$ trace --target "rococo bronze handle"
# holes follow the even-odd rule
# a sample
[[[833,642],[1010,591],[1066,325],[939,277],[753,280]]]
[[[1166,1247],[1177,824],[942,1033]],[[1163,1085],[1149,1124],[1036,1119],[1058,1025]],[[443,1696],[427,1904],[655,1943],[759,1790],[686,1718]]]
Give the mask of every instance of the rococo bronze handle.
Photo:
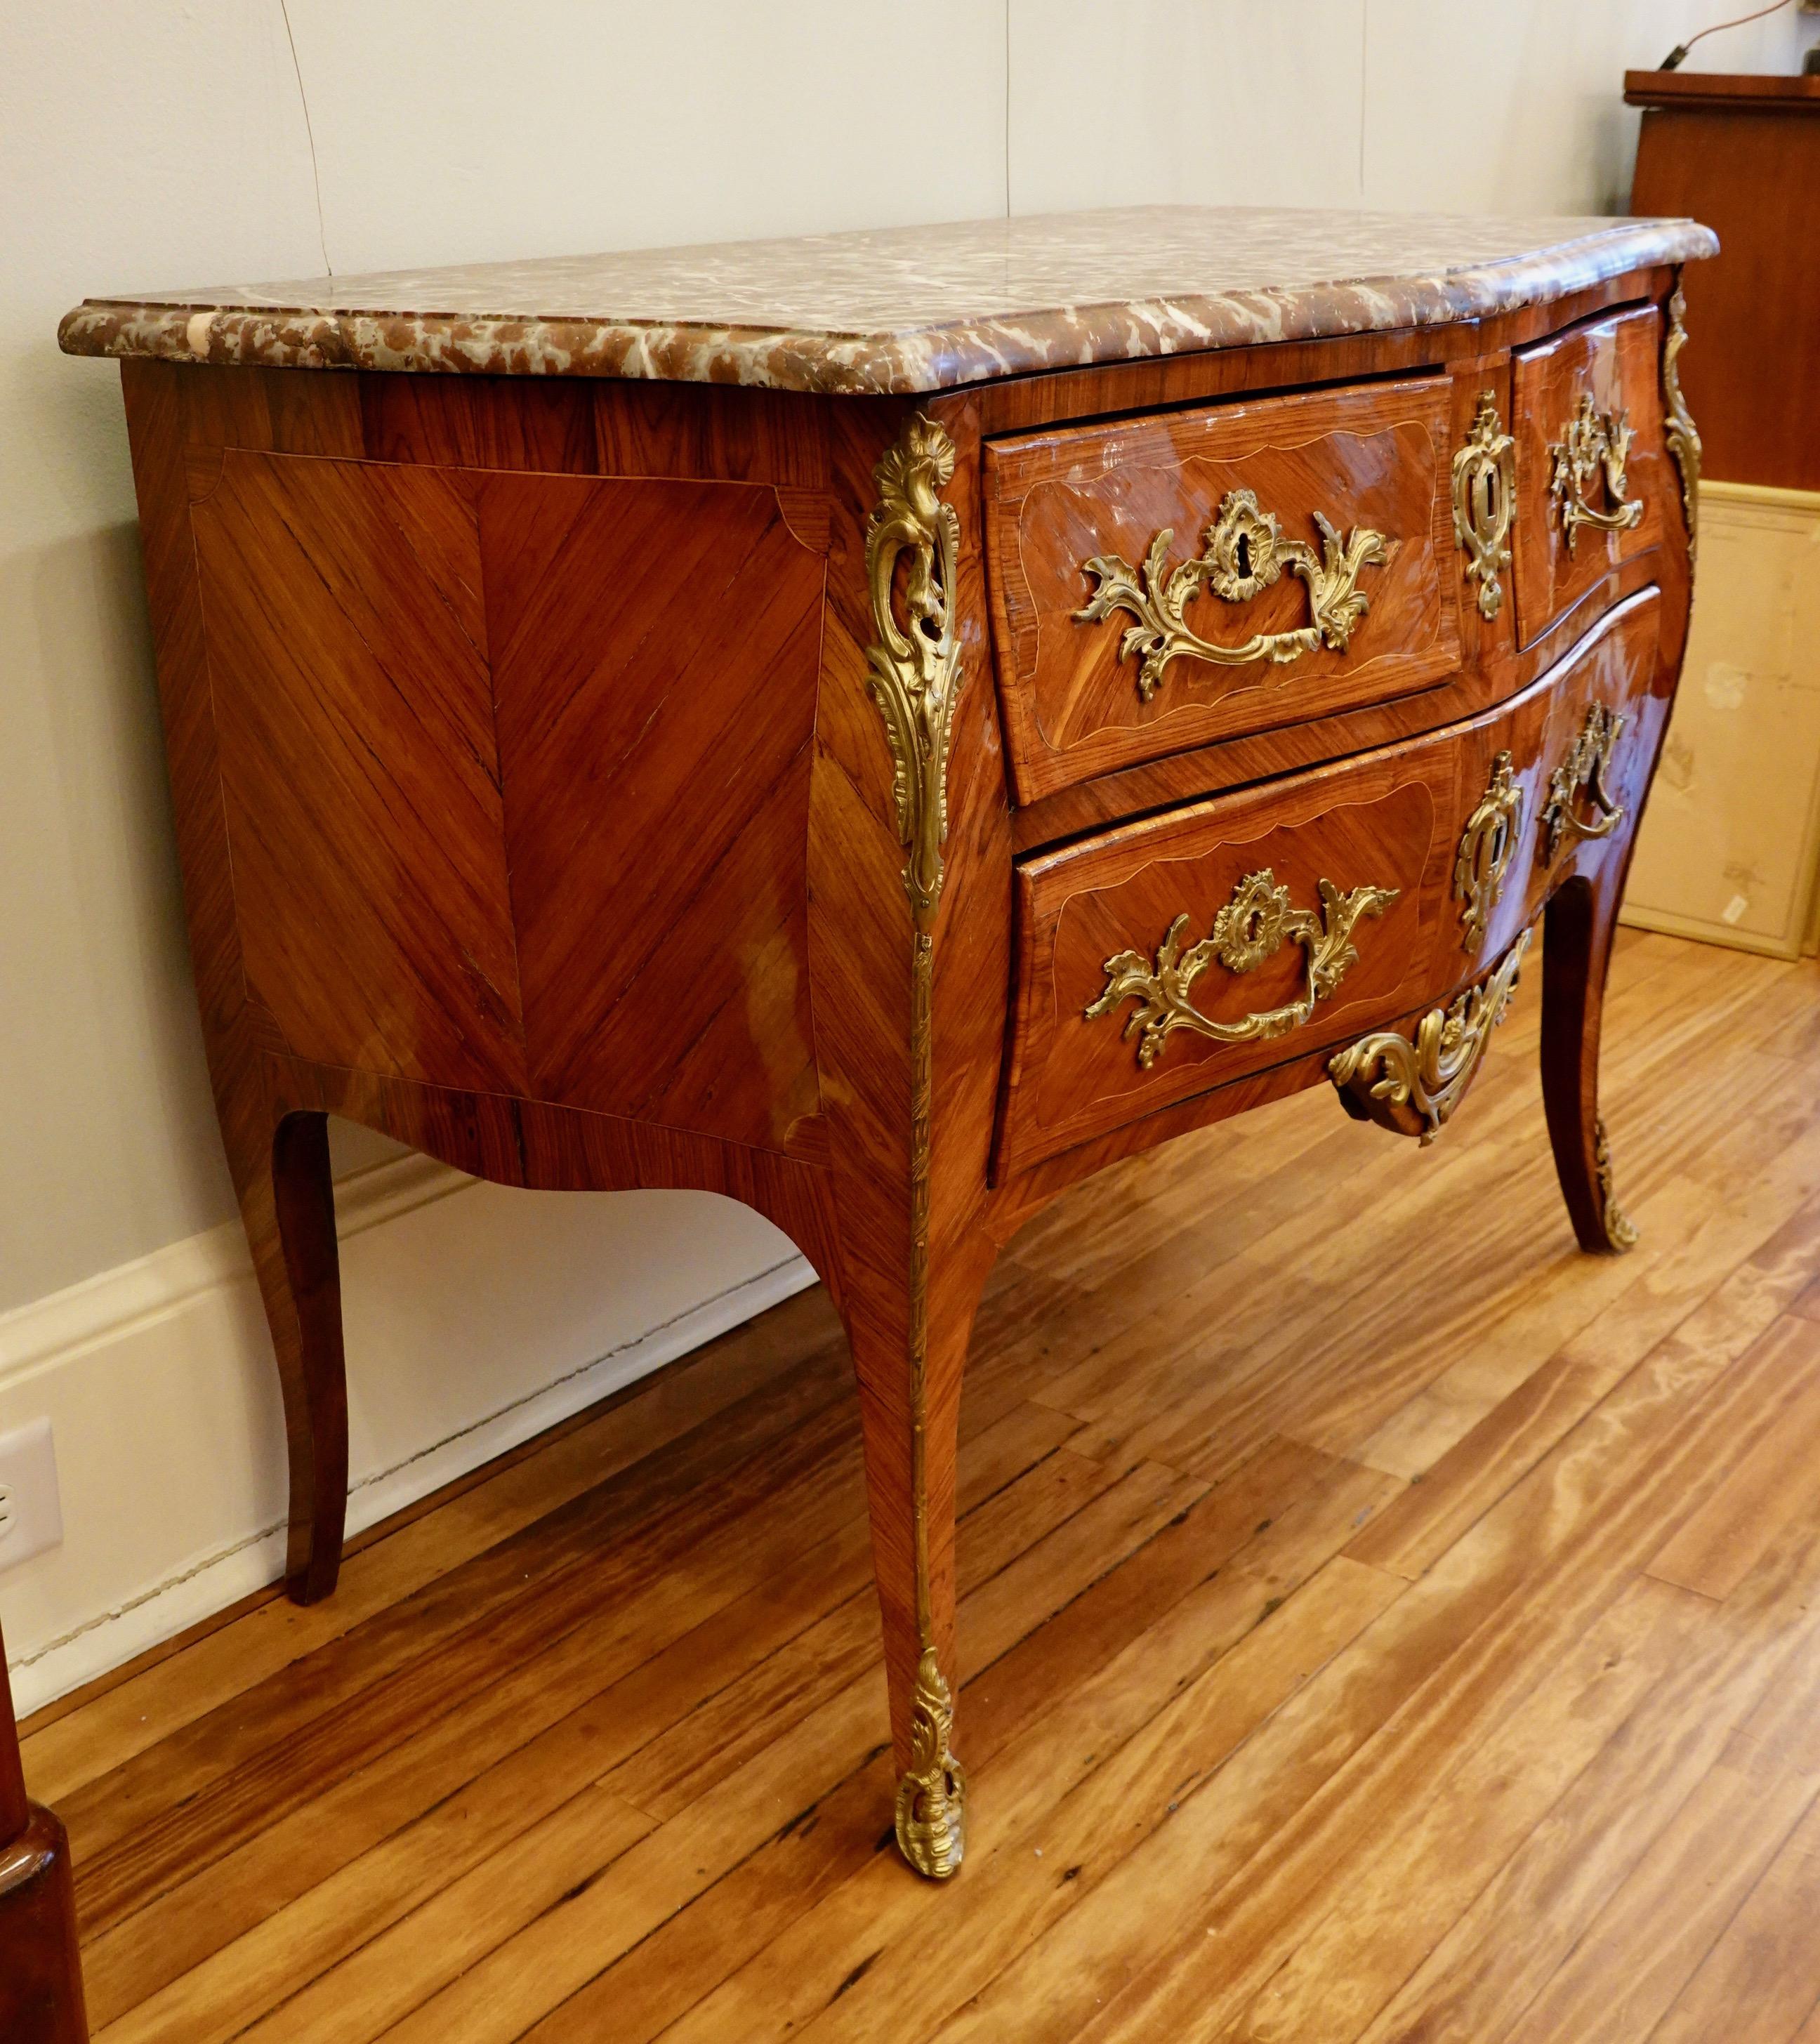
[[[1607,790],[1604,777],[1626,720],[1623,714],[1595,702],[1588,707],[1583,724],[1565,758],[1550,775],[1548,800],[1543,809],[1538,847],[1544,863],[1552,863],[1569,836],[1584,841],[1611,836],[1622,822],[1626,812]],[[1576,804],[1583,789],[1595,813],[1590,821],[1576,813]]]
[[[1626,466],[1633,436],[1626,411],[1600,413],[1590,392],[1583,392],[1560,441],[1551,444],[1550,496],[1559,515],[1563,535],[1570,555],[1576,552],[1579,528],[1584,524],[1603,530],[1629,529],[1639,524],[1644,512],[1641,499],[1626,501]],[[1602,476],[1611,509],[1596,508],[1588,498]]]
[[[1225,495],[1206,532],[1203,554],[1171,571],[1166,564],[1173,528],[1162,528],[1152,541],[1139,575],[1121,555],[1096,555],[1082,564],[1098,585],[1088,603],[1073,614],[1077,622],[1097,623],[1116,610],[1129,611],[1138,621],[1127,628],[1119,644],[1119,659],[1140,656],[1138,692],[1145,702],[1152,699],[1171,660],[1185,657],[1225,667],[1292,661],[1323,646],[1342,653],[1370,604],[1356,583],[1363,567],[1385,565],[1389,557],[1385,536],[1361,526],[1344,538],[1319,510],[1311,514],[1322,544],[1319,555],[1305,541],[1283,537],[1276,514],[1261,510],[1252,490],[1241,488]],[[1308,590],[1312,622],[1304,628],[1255,635],[1238,644],[1224,645],[1202,638],[1185,622],[1185,605],[1204,587],[1228,602],[1243,602],[1276,583],[1286,567]]]
[[[1379,916],[1400,898],[1400,890],[1363,885],[1344,894],[1326,877],[1318,880],[1320,912],[1292,907],[1289,894],[1268,867],[1245,877],[1215,916],[1209,936],[1183,951],[1181,943],[1190,916],[1186,910],[1174,919],[1151,962],[1131,950],[1105,960],[1106,987],[1084,1012],[1089,1021],[1114,1012],[1128,999],[1138,1003],[1124,1024],[1123,1037],[1138,1036],[1137,1062],[1144,1070],[1151,1068],[1171,1033],[1181,1028],[1225,1043],[1276,1038],[1308,1021],[1319,1001],[1331,994],[1359,954],[1350,939],[1360,916]],[[1194,982],[1214,959],[1234,974],[1249,972],[1276,954],[1286,938],[1300,944],[1306,955],[1306,988],[1295,1001],[1227,1023],[1213,1020],[1194,1007],[1188,996]]]

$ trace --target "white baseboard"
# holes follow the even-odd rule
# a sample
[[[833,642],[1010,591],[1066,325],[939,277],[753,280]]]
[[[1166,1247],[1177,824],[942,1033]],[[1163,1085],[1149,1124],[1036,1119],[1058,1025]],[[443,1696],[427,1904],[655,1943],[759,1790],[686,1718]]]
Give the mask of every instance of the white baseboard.
[[[336,1187],[348,1328],[352,1447],[348,1530],[359,1531],[816,1281],[805,1262],[756,1215],[702,1194],[528,1195],[482,1185],[432,1160],[411,1155],[355,1173]],[[0,1591],[16,1708],[26,1714],[278,1577],[284,1520],[282,1423],[272,1363],[243,1235],[232,1223],[0,1316],[0,1429],[44,1414],[55,1429],[67,1527],[64,1546],[0,1574]]]

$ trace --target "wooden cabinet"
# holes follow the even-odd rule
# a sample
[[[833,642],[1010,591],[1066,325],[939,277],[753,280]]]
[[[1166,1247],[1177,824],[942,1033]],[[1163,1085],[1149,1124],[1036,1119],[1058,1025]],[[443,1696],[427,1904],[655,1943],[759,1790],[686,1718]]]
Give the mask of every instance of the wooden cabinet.
[[[1705,441],[1705,473],[1731,483],[1820,491],[1820,269],[1812,256],[1820,231],[1820,77],[1657,71],[1626,72],[1625,103],[1643,110],[1630,204],[1636,211],[1691,212],[1718,231],[1718,259],[1699,265],[1685,280],[1691,317],[1703,344],[1687,368],[1687,393]]]
[[[997,1249],[1046,1198],[1108,1160],[1305,1085],[1394,1132],[1431,1140],[1459,1105],[1511,1000],[1542,998],[1548,1125],[1574,1229],[1589,1251],[1626,1246],[1596,1089],[1599,1011],[1613,918],[1683,652],[1691,565],[1677,267],[1712,244],[1688,221],[1577,223],[1566,240],[1512,223],[1162,209],[84,305],[64,322],[68,349],[121,356],[198,987],[221,1122],[278,1354],[291,1463],[290,1585],[306,1600],[333,1589],[344,1525],[346,1399],[326,1115],[344,1115],[498,1181],[553,1189],[705,1187],[768,1214],[816,1265],[846,1321],[858,1380],[905,1855],[931,1875],[960,1864],[967,1815],[954,1635],[955,1424],[972,1315]]]

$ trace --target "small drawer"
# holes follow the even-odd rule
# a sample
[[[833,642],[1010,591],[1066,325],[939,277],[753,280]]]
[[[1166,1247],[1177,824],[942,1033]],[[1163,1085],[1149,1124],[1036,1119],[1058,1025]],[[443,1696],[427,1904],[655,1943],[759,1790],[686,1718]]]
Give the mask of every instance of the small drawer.
[[[1501,709],[1396,747],[1136,822],[1026,861],[1018,869],[1016,975],[1005,1098],[995,1167],[1000,1178],[1199,1093],[1357,1035],[1449,996],[1513,943],[1576,859],[1598,855],[1641,800],[1668,706],[1656,689],[1659,597],[1651,590],[1616,611],[1551,673]]]
[[[1529,646],[1582,605],[1617,565],[1661,543],[1663,444],[1659,394],[1660,318],[1655,308],[1646,305],[1589,321],[1515,354],[1513,364],[1516,513],[1511,531],[1519,644]]]
[[[984,524],[998,672],[1013,792],[1019,801],[1177,751],[1401,696],[1433,684],[1457,665],[1459,640],[1449,478],[1449,385],[1439,377],[1259,400],[1024,436],[989,444],[985,454]]]

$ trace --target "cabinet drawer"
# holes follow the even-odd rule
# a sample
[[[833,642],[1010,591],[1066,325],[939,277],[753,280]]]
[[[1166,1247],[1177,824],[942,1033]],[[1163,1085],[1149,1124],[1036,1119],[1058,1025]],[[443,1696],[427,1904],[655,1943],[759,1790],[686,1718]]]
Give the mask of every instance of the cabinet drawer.
[[[1661,543],[1661,463],[1664,458],[1659,394],[1660,318],[1655,308],[1645,306],[1590,321],[1517,353],[1513,363],[1516,513],[1511,531],[1519,644],[1529,646],[1582,603],[1615,566]]]
[[[1657,690],[1657,594],[1650,590],[1614,613],[1561,665],[1507,707],[1414,741],[1123,827],[1027,861],[1018,869],[1016,988],[996,1171],[1004,1176],[1165,1106],[1327,1044],[1336,1045],[1451,993],[1509,947],[1577,859],[1592,855],[1643,794],[1668,705]],[[1599,757],[1608,717],[1623,720]]]
[[[1440,377],[1254,401],[1024,436],[989,444],[985,453],[984,524],[999,680],[1013,791],[1024,802],[1076,782],[1193,746],[1400,696],[1435,682],[1457,664],[1458,633],[1449,479],[1449,387]]]

